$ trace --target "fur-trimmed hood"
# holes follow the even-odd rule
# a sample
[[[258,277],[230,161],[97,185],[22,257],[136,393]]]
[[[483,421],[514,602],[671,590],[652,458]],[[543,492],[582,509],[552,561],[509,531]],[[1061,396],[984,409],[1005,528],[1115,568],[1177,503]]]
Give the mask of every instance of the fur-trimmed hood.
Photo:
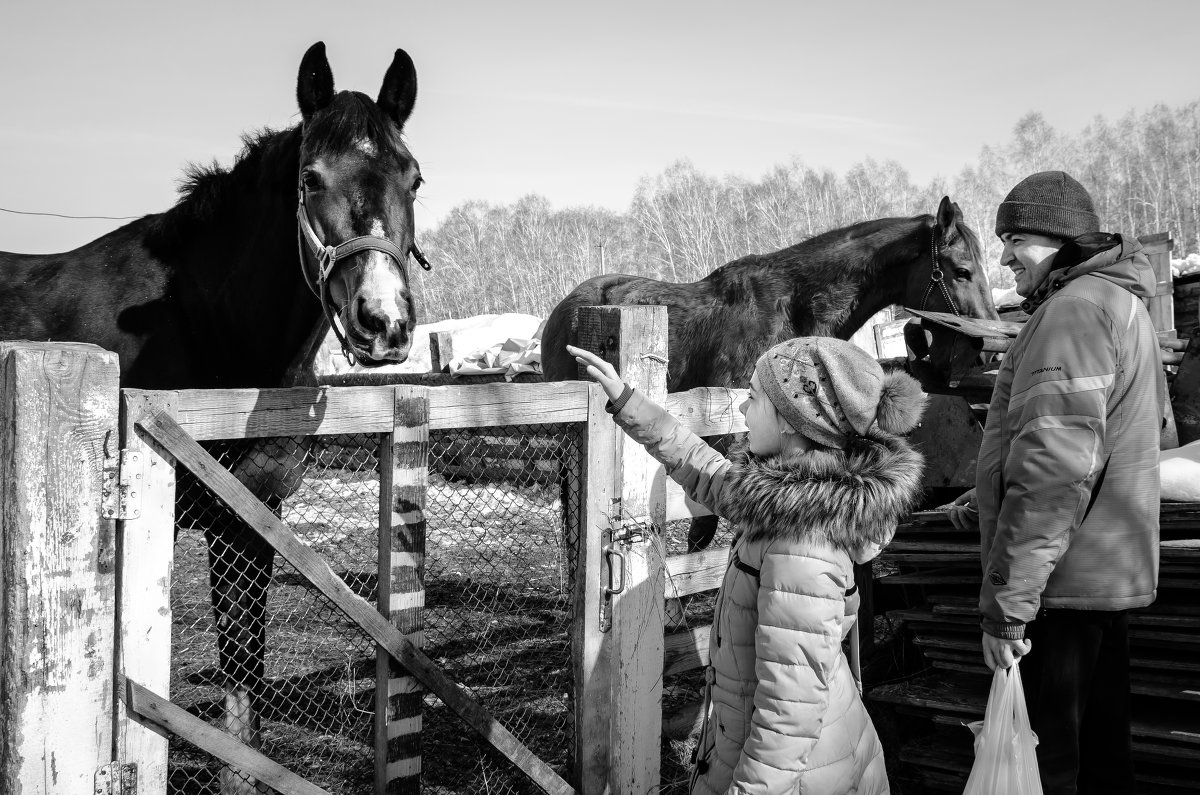
[[[909,513],[921,491],[923,457],[904,438],[874,429],[866,435],[852,438],[845,449],[817,449],[787,456],[757,457],[743,445],[731,452],[722,512],[746,532],[748,541],[773,538],[821,541],[856,557],[872,544],[883,546],[890,541],[900,520]]]

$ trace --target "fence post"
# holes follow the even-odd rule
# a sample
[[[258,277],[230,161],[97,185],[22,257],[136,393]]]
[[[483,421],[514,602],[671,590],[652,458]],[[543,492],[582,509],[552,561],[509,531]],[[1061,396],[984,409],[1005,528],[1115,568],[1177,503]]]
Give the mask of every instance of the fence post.
[[[102,494],[107,457],[117,455],[119,372],[117,356],[93,345],[0,342],[0,515],[4,518],[0,534],[0,791],[36,795],[63,792],[93,792],[98,772],[112,762],[114,705],[115,579],[115,522],[102,517]]]
[[[612,710],[609,666],[611,653],[607,626],[602,626],[601,614],[607,607],[601,589],[608,582],[603,557],[603,531],[608,528],[614,500],[620,493],[618,480],[614,475],[619,466],[618,455],[621,432],[605,411],[606,397],[599,385],[592,384],[589,394],[589,410],[582,459],[580,513],[574,538],[574,582],[571,645],[575,694],[575,786],[580,795],[600,795],[609,791],[610,730]]]
[[[1173,248],[1173,242],[1167,232],[1141,236],[1139,239],[1150,262],[1155,275],[1156,286],[1155,293],[1148,301],[1148,309],[1155,330],[1162,336],[1175,337],[1174,308],[1172,289],[1173,280],[1170,268],[1170,253]]]
[[[637,444],[622,434],[616,444],[613,494],[620,498],[608,508],[613,550],[620,553],[618,568],[624,570],[611,575],[620,592],[611,596],[611,628],[601,650],[607,657],[595,667],[608,673],[611,716],[608,726],[608,789],[615,793],[640,793],[657,791],[660,785],[664,611],[664,559],[661,533],[665,524],[664,488],[654,488],[653,479],[662,476],[659,465]],[[616,366],[625,381],[652,400],[662,403],[666,397],[667,347],[667,312],[660,306],[581,307],[578,320],[578,345],[597,353]],[[586,535],[601,529],[589,524],[582,529]]]
[[[121,445],[133,504],[138,507],[119,524],[118,547],[118,594],[117,669],[125,678],[167,698],[170,694],[171,633],[172,629],[171,588],[174,558],[175,522],[175,461],[158,444],[134,431],[136,422],[157,409],[175,418],[174,393],[149,393],[128,389],[121,394]],[[144,725],[124,707],[117,711],[116,737],[117,761],[137,766],[138,794],[156,795],[167,791],[168,740],[159,729]]]
[[[427,388],[418,386],[396,386],[394,432],[382,437],[380,449],[381,488],[377,599],[380,611],[418,647],[423,646],[424,574],[426,534],[426,493],[428,477],[429,436]],[[381,648],[376,654],[375,791],[379,793],[419,793],[421,784],[421,740],[423,693],[418,680],[393,661],[390,654]]]

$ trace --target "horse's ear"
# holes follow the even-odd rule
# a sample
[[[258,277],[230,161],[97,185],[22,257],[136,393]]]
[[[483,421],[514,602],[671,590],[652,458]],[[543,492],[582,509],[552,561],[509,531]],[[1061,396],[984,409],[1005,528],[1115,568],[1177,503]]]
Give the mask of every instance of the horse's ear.
[[[414,107],[417,91],[417,81],[414,63],[408,54],[402,49],[397,49],[393,61],[386,74],[376,103],[383,112],[391,118],[402,128]]]
[[[332,100],[334,92],[333,76],[326,56],[324,42],[318,41],[307,50],[300,65],[297,87],[297,100],[303,118],[306,122],[316,113],[328,105]]]
[[[943,238],[947,237],[954,228],[957,222],[962,219],[962,215],[961,210],[957,204],[951,200],[949,196],[944,196],[940,203],[937,213],[936,220],[938,226],[941,231]]]

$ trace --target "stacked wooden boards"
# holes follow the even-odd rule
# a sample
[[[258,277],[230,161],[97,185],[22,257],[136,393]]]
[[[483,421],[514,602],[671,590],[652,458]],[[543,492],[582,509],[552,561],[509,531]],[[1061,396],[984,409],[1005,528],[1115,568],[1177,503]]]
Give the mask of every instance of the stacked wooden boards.
[[[982,718],[991,676],[982,662],[977,604],[981,569],[977,534],[957,531],[941,511],[914,514],[881,557],[879,566],[891,572],[874,581],[877,588],[903,588],[908,607],[888,612],[888,616],[903,623],[905,638],[919,652],[919,672],[909,679],[875,687],[867,693],[870,701],[894,708],[905,727],[902,744],[896,751],[901,788],[907,783],[914,791],[962,791],[973,759],[972,734],[964,724]],[[1134,720],[1133,733],[1140,793],[1194,793],[1200,782],[1200,620],[1200,503],[1163,503],[1161,518],[1162,539],[1159,596],[1155,604],[1131,613],[1130,631]]]

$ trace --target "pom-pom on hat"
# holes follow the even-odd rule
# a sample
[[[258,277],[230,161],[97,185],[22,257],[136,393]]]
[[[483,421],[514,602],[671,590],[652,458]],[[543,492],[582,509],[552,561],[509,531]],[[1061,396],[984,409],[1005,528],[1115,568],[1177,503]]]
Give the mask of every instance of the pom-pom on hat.
[[[1063,171],[1043,171],[1025,178],[1011,190],[997,210],[995,232],[998,237],[1005,233],[1021,231],[1066,240],[1072,240],[1084,234],[1099,231],[1099,219],[1088,191],[1076,180]]]
[[[865,435],[875,425],[889,433],[904,434],[919,423],[927,398],[915,380],[906,374],[896,371],[885,373],[875,359],[850,342],[830,337],[803,337],[786,341],[771,348],[758,359],[755,369],[761,388],[779,413],[797,432],[825,446],[843,448],[851,437]]]

